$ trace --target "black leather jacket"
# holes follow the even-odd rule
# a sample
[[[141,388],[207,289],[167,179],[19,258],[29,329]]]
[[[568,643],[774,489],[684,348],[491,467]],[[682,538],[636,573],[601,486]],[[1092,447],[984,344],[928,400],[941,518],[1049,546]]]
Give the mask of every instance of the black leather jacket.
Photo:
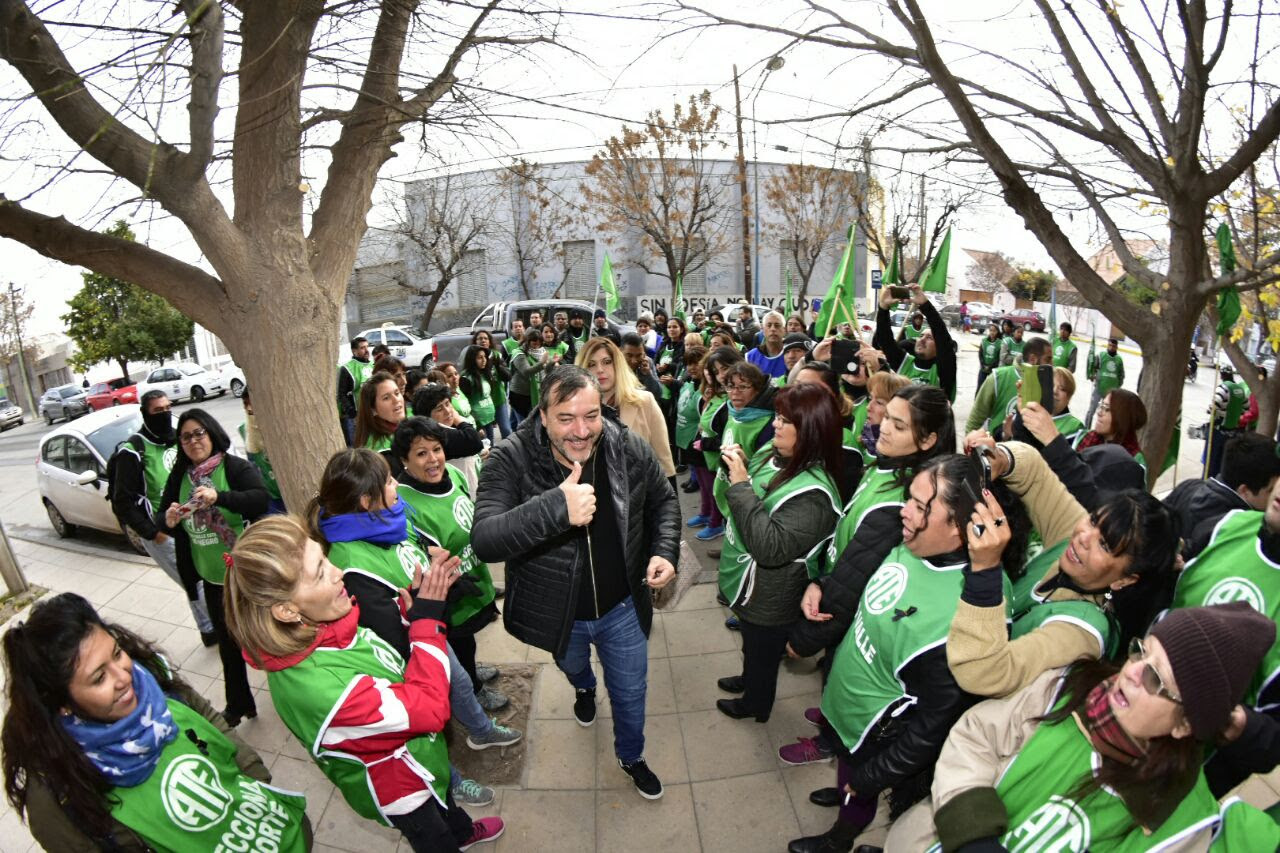
[[[538,416],[531,416],[509,437],[495,446],[484,466],[478,486],[472,542],[476,557],[487,562],[506,562],[506,594],[503,607],[505,628],[517,639],[560,656],[567,649],[580,583],[588,568],[589,550],[586,536],[569,525],[567,504],[559,487],[565,476],[553,457],[547,434]],[[679,507],[675,495],[648,443],[607,416],[598,450],[609,474],[613,507],[597,507],[597,511],[613,511],[624,534],[625,574],[642,628],[647,636],[653,619],[650,589],[643,583],[650,557],[661,556],[678,566],[680,533]]]

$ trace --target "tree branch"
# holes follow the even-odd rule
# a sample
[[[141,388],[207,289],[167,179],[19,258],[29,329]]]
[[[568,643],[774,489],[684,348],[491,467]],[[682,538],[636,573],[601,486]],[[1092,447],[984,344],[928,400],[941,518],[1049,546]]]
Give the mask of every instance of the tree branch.
[[[216,0],[182,0],[182,7],[187,16],[187,24],[191,34],[192,63],[190,72],[191,92],[189,105],[190,149],[181,168],[190,180],[203,175],[214,154],[214,125],[218,110],[218,94],[222,77],[223,31],[224,26],[221,8]]]
[[[1276,100],[1271,106],[1247,138],[1221,166],[1201,178],[1202,184],[1199,189],[1204,193],[1204,197],[1209,198],[1224,191],[1280,137],[1280,100]]]

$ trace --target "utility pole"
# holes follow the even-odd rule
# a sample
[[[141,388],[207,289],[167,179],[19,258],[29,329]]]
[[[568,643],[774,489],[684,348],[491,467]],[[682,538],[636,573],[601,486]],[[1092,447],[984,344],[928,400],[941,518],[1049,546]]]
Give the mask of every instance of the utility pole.
[[[741,220],[741,237],[744,273],[744,295],[746,303],[751,303],[753,295],[752,288],[751,233],[749,204],[751,200],[748,195],[743,132],[743,116],[741,106],[738,69],[735,63],[733,67],[733,75],[735,99],[735,112],[737,143],[738,150],[737,159],[740,196]]]
[[[13,282],[9,282],[9,294],[11,317],[17,348],[17,355],[23,383],[25,389],[29,412],[34,419],[38,414],[32,394],[29,375],[26,367],[21,321],[18,311],[16,287]]]
[[[919,215],[920,219],[919,238],[919,260],[917,266],[916,275],[917,281],[923,272],[924,265],[930,260],[925,256],[928,250],[926,242],[927,222],[925,202],[925,184],[923,173],[920,177],[919,202]]]

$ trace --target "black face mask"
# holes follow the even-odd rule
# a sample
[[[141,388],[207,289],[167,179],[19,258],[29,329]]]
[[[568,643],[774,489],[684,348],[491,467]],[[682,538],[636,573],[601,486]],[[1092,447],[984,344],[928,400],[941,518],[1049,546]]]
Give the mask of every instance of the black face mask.
[[[163,441],[171,441],[174,437],[174,431],[171,411],[147,413],[143,415],[144,426],[152,436]]]

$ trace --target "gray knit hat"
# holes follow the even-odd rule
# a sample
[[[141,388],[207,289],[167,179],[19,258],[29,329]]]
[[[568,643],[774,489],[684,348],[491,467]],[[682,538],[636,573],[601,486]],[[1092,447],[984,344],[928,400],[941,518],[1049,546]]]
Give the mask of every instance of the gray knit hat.
[[[1212,741],[1228,724],[1232,709],[1239,703],[1276,636],[1276,623],[1242,600],[1224,604],[1175,610],[1151,629],[1150,635],[1158,639],[1166,653],[1183,702],[1183,709],[1195,737],[1202,741]]]

